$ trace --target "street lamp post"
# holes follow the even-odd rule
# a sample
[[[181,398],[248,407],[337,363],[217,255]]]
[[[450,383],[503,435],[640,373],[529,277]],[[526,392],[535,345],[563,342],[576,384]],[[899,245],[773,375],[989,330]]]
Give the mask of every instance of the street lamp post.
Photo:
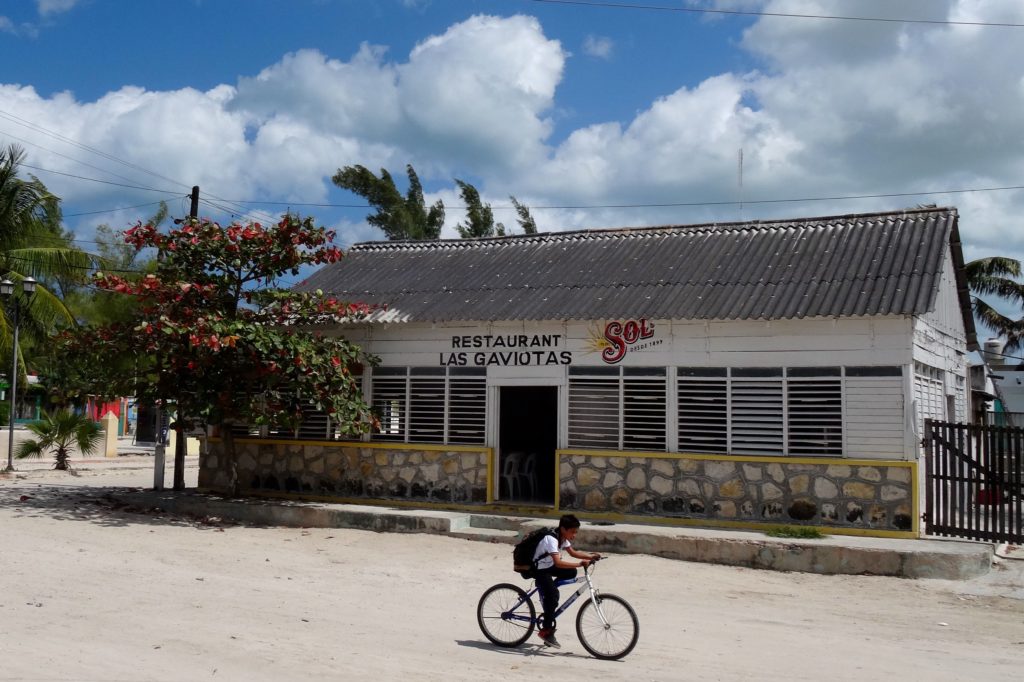
[[[13,335],[12,354],[13,358],[10,385],[8,459],[5,471],[13,472],[14,433],[18,371],[18,367],[20,300],[14,296],[15,284],[8,279],[4,279],[0,284],[0,294],[6,299],[13,298]],[[26,304],[35,292],[37,283],[33,277],[26,277],[21,282]]]

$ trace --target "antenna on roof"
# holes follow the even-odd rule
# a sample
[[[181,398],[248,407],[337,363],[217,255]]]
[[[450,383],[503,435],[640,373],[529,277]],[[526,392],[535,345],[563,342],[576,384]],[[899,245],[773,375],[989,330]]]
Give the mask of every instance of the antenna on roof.
[[[742,147],[738,150],[738,195],[739,217],[739,221],[743,222],[743,150]]]

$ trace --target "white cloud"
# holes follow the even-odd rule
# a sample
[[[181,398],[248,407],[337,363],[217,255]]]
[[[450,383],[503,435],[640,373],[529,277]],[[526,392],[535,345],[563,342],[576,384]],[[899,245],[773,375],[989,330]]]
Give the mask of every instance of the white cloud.
[[[589,56],[606,60],[610,59],[614,48],[614,43],[611,38],[592,35],[587,35],[583,44],[583,52]]]
[[[254,78],[243,78],[229,108],[254,116],[264,124],[279,117],[301,122],[322,134],[352,138],[364,144],[398,147],[423,165],[449,166],[468,162],[481,169],[518,167],[544,156],[543,142],[551,131],[545,112],[552,106],[556,85],[560,82],[565,57],[558,42],[546,39],[536,19],[519,16],[504,18],[475,16],[419,43],[403,63],[388,63],[385,49],[365,44],[348,62],[330,59],[312,49],[289,55]],[[357,158],[342,162],[362,162]]]
[[[533,211],[541,229],[554,229],[816,215],[888,209],[933,202],[958,205],[969,256],[997,252],[1024,258],[1024,193],[998,192],[805,203],[749,204],[751,200],[908,192],[1024,184],[1024,116],[1024,44],[1011,29],[762,18],[745,31],[742,46],[762,60],[763,71],[741,74],[724,72],[691,87],[680,87],[647,104],[631,120],[603,122],[579,128],[555,145],[550,120],[568,54],[533,18],[476,16],[423,39],[408,55],[394,56],[379,46],[363,45],[348,60],[333,59],[313,49],[288,54],[256,75],[204,92],[188,89],[163,93],[125,87],[93,102],[79,102],[68,92],[44,98],[28,87],[0,86],[0,101],[16,115],[184,183],[180,186],[150,177],[147,185],[184,192],[193,184],[223,197],[308,202],[326,199],[332,172],[346,164],[387,167],[400,177],[408,161],[427,179],[471,178],[494,206],[506,206],[509,192],[531,205],[592,205],[730,201],[738,199],[737,152],[744,149],[744,206],[628,210],[586,209]],[[1024,5],[968,0],[916,0],[899,4],[865,1],[859,14],[935,16],[976,21],[1024,21]],[[41,175],[58,194],[71,200],[114,195],[118,188]],[[743,1],[745,6],[780,11],[836,13],[835,2]],[[96,175],[69,160],[29,147],[33,164],[70,173]],[[462,202],[450,186],[431,194],[453,208]],[[341,222],[352,238],[368,239],[365,226]],[[26,138],[48,147],[57,142],[24,130]],[[450,207],[446,236],[462,216]],[[515,215],[503,210],[495,216],[511,227]]]
[[[737,200],[737,151],[743,147],[745,200],[896,193],[1024,184],[1024,160],[1019,143],[1024,134],[1024,44],[1003,28],[820,21],[764,17],[746,31],[742,46],[765,60],[766,71],[743,76],[724,74],[661,98],[629,122],[608,122],[575,131],[534,175],[529,191],[557,197],[559,203],[648,203]],[[962,229],[968,242],[1024,258],[1024,232],[1019,229],[1024,193],[1000,192],[980,194],[947,194],[844,201],[746,206],[742,217],[777,217],[892,209],[920,203],[959,204]],[[908,3],[864,2],[856,13],[868,16],[910,16],[979,21],[1024,22],[1024,5],[1017,3],[917,0]],[[644,214],[594,211],[587,216],[608,226],[630,222],[693,222],[705,219],[740,219],[739,207],[652,210]],[[743,4],[775,12],[837,14],[837,3],[776,1]]]
[[[36,0],[38,11],[41,16],[46,16],[61,13],[68,11],[78,4],[79,0]]]
[[[9,33],[16,33],[16,29],[12,21],[8,17],[0,15],[0,32]]]

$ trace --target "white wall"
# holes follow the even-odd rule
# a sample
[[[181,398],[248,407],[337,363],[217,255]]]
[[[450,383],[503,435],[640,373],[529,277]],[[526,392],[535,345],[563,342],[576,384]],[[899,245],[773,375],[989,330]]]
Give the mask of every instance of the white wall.
[[[872,365],[907,365],[910,361],[912,320],[906,317],[893,316],[881,318],[859,318],[764,321],[681,322],[653,321],[653,336],[634,344],[618,364],[625,366],[714,366],[749,367]],[[604,365],[600,354],[604,321],[589,323],[574,322],[462,323],[433,324],[405,323],[375,327],[369,330],[345,329],[340,332],[380,357],[383,365],[438,366],[463,350],[453,343],[453,336],[476,336],[541,335],[558,336],[558,344],[541,347],[526,347],[526,351],[570,352],[572,365]],[[467,348],[467,365],[474,364],[478,352],[485,353],[484,363],[508,348]],[[490,370],[530,375],[530,366],[490,365]]]
[[[913,320],[896,316],[882,318],[811,319],[807,320],[683,322],[655,321],[648,324],[653,334],[630,345],[618,365],[627,366],[675,367],[679,366],[730,367],[902,366],[905,377],[848,377],[845,410],[846,456],[853,458],[904,459],[916,456],[909,410],[910,401],[905,398],[911,364]],[[565,361],[577,366],[608,366],[600,357],[607,344],[603,334],[606,321],[586,323],[576,322],[459,323],[439,324],[403,323],[341,331],[380,359],[383,366],[437,366],[465,360],[466,367],[485,362],[489,386],[527,384],[566,386],[568,369]],[[565,394],[563,390],[560,409],[561,446],[567,442]],[[493,346],[496,337],[513,337],[515,348],[486,348],[488,335]],[[494,405],[490,407],[489,441],[496,440]],[[511,357],[522,352],[531,354],[525,358]],[[527,337],[526,349],[520,347],[523,335]],[[461,348],[467,342],[481,348]],[[670,400],[669,413],[673,413],[674,400]],[[530,364],[516,364],[522,358]]]
[[[911,405],[915,415],[915,429],[919,431],[924,416],[962,422],[967,421],[968,362],[966,356],[966,334],[956,288],[956,283],[951,254],[947,251],[944,261],[941,280],[932,309],[915,320],[913,335],[913,359],[941,371],[944,397],[941,413],[937,413],[935,409],[928,410],[926,406]],[[915,439],[919,441],[922,435],[918,432]]]

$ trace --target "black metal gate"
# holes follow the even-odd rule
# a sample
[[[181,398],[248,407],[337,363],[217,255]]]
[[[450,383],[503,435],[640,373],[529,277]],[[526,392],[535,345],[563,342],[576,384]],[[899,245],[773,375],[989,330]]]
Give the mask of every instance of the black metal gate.
[[[943,422],[926,419],[924,444],[926,448],[926,499],[925,516],[926,532],[930,534],[996,542],[1024,543],[1024,429]]]

